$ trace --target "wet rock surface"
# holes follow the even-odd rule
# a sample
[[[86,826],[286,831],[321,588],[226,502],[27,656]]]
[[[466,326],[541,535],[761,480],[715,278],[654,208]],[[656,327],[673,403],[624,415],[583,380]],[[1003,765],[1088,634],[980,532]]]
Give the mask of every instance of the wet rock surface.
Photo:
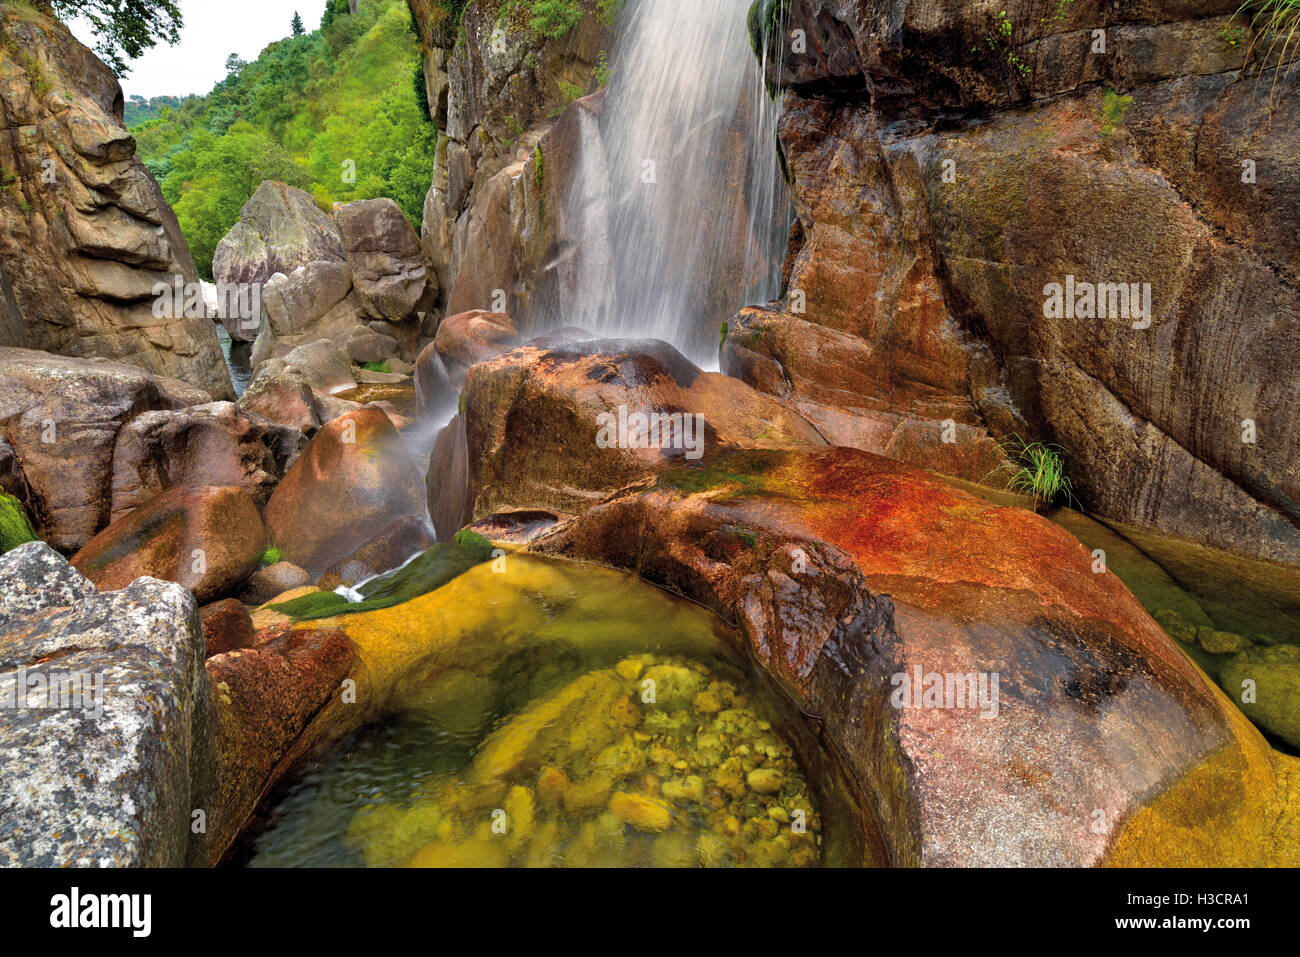
[[[104,529],[74,556],[71,562],[103,591],[121,588],[144,576],[181,583],[203,604],[233,594],[257,568],[267,541],[267,533],[255,501],[239,487],[177,487],[154,497]]]
[[[216,403],[172,411],[147,412],[132,420],[119,432],[113,453],[112,520],[118,518],[168,488],[178,486],[235,486],[247,492],[259,507],[263,507],[277,483],[307,441],[296,427],[282,425],[243,410],[232,403]]]
[[[821,715],[869,795],[892,864],[1097,864],[1124,842],[1125,823],[1152,812],[1152,796],[1190,781],[1210,762],[1231,753],[1263,783],[1249,801],[1222,801],[1200,824],[1250,838],[1248,850],[1226,841],[1201,841],[1202,860],[1282,861],[1293,852],[1280,836],[1295,820],[1284,764],[1178,650],[1116,578],[1092,573],[1093,556],[1070,535],[1031,513],[984,503],[922,473],[853,449],[737,453],[660,475],[535,539],[531,550],[625,567],[741,622],[751,652],[808,713]],[[1146,860],[1179,855],[1177,833],[1171,828],[1149,837]],[[1256,807],[1273,806],[1281,821],[1272,836]],[[919,692],[931,675],[938,675],[940,696],[927,703]],[[896,704],[901,675],[919,689]],[[964,681],[961,700],[946,685]]]
[[[317,433],[277,488],[266,507],[264,517],[273,544],[281,548],[284,558],[315,576],[343,560],[397,518],[407,515],[420,517],[425,513],[422,476],[402,439],[383,411],[370,406],[337,417]]]
[[[722,447],[812,447],[825,445],[817,430],[775,401],[724,375],[703,372],[668,344],[654,341],[611,340],[561,341],[552,345],[543,339],[470,368],[465,393],[467,447],[474,516],[479,517],[504,506],[543,507],[574,511],[590,506],[610,490]],[[661,421],[652,434],[649,416]],[[519,459],[529,463],[525,469],[513,465]]]
[[[1294,440],[1297,294],[1296,167],[1278,158],[1294,153],[1296,102],[1267,96],[1277,58],[1245,64],[1246,46],[1222,38],[1247,26],[1232,4],[1160,5],[1150,22],[1102,3],[1076,2],[1047,18],[1026,2],[1005,5],[1012,36],[997,47],[995,16],[973,6],[809,0],[791,5],[787,27],[812,37],[808,54],[784,58],[785,112],[779,129],[799,222],[790,250],[787,293],[771,312],[748,311],[733,321],[724,367],[796,408],[840,442],[975,479],[979,449],[1014,432],[1059,442],[1071,452],[1076,495],[1101,516],[1269,561],[1300,564],[1294,484],[1300,447]],[[1150,289],[1150,316],[1140,316],[1111,288],[1090,306],[1047,312],[1047,288],[1074,282]],[[944,421],[955,423],[956,448],[938,439]],[[1253,157],[1254,176],[1226,158]],[[1103,30],[1108,52],[1096,53],[1093,30]],[[1012,55],[1026,68],[1008,71]]]

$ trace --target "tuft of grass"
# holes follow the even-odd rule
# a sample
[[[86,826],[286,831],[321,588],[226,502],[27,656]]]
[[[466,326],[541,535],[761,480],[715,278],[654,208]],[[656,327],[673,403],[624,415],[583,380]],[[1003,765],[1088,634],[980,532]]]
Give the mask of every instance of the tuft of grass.
[[[277,546],[269,546],[263,551],[260,561],[263,568],[272,566],[281,562],[283,558],[282,549]]]
[[[1270,111],[1275,103],[1287,57],[1300,41],[1300,0],[1247,0],[1237,11],[1237,16],[1248,16],[1255,36],[1252,40],[1246,56],[1248,62],[1256,49],[1267,36],[1269,45],[1262,56],[1265,61],[1277,53],[1277,62],[1270,98]]]
[[[362,368],[368,371],[387,374],[392,372],[390,362],[384,361],[365,363]]]
[[[1110,137],[1117,127],[1121,125],[1132,107],[1134,101],[1132,96],[1121,95],[1110,89],[1105,89],[1103,99],[1100,131],[1103,136]]]
[[[1067,504],[1077,504],[1073,494],[1072,483],[1065,473],[1066,450],[1055,443],[1029,442],[1018,435],[1013,435],[1002,443],[1008,457],[1015,464],[1008,467],[1011,473],[1006,488],[1011,491],[1032,497],[1036,503],[1052,504],[1062,500]]]

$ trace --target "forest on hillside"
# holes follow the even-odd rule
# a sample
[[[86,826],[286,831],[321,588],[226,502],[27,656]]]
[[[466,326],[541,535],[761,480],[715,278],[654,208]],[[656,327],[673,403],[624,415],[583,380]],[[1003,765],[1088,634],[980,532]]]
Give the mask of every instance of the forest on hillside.
[[[287,37],[268,46],[255,61],[246,62],[233,55],[227,61],[228,75],[206,95],[187,97],[175,107],[162,104],[157,116],[132,127],[139,153],[174,208],[201,272],[209,279],[216,245],[239,217],[240,210],[261,181],[273,178],[310,191],[321,206],[387,196],[397,202],[419,229],[438,133],[429,115],[420,66],[420,44],[405,0],[360,0],[356,14],[350,14],[348,0],[328,0],[319,30],[307,33],[298,21],[286,24]],[[136,116],[149,113],[136,106]]]

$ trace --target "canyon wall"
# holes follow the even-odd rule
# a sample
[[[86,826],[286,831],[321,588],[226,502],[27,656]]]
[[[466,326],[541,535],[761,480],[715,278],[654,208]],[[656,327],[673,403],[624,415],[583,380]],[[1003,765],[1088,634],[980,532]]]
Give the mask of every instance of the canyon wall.
[[[1002,455],[994,442],[1015,435],[1062,444],[1078,499],[1103,517],[1265,559],[1300,564],[1300,389],[1300,235],[1299,101],[1294,60],[1280,67],[1235,13],[1238,0],[1160,0],[1120,5],[1093,0],[976,5],[952,0],[789,0],[785,28],[761,34],[758,42],[786,45],[783,72],[768,79],[785,93],[779,137],[797,207],[782,302],[743,311],[729,325],[722,368],[781,399],[813,421],[832,443],[868,449],[987,484]],[[1051,302],[1054,287],[1075,292],[1075,303]],[[1099,303],[1088,305],[1085,284],[1102,287]],[[1122,292],[1136,292],[1125,312]],[[1149,289],[1150,316],[1140,308]],[[771,0],[757,10],[780,12]]]
[[[218,399],[234,397],[213,324],[204,316],[154,315],[155,284],[200,281],[189,248],[156,182],[136,156],[136,144],[123,125],[123,93],[113,74],[59,22],[30,7],[4,4],[0,14],[0,345],[31,348],[73,357],[113,359],[192,384]]]
[[[425,203],[423,242],[442,290],[441,307],[446,316],[475,309],[520,312],[516,292],[527,292],[542,264],[526,261],[528,240],[518,235],[526,215],[523,174],[525,164],[534,159],[540,140],[574,100],[595,90],[600,56],[609,42],[610,26],[598,12],[596,0],[581,0],[582,18],[572,32],[552,38],[530,27],[526,10],[502,9],[498,0],[471,0],[462,10],[460,22],[436,0],[411,0],[410,6],[425,49],[425,74],[431,112],[440,131],[432,185]],[[530,167],[531,184],[541,184],[545,178]],[[505,292],[507,301],[498,303],[497,289]]]

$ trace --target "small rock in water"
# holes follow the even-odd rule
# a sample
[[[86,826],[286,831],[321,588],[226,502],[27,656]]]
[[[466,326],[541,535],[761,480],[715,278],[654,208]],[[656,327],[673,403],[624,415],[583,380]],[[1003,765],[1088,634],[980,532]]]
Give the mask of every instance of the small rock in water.
[[[347,838],[371,866],[459,866],[473,864],[539,866],[812,866],[820,861],[821,823],[790,747],[731,683],[714,677],[703,665],[686,659],[645,655],[626,658],[614,667],[585,673],[524,707],[485,740],[465,772],[440,776],[415,794],[358,814]],[[794,807],[805,825],[797,834],[790,824]],[[645,697],[647,679],[656,693]]]

